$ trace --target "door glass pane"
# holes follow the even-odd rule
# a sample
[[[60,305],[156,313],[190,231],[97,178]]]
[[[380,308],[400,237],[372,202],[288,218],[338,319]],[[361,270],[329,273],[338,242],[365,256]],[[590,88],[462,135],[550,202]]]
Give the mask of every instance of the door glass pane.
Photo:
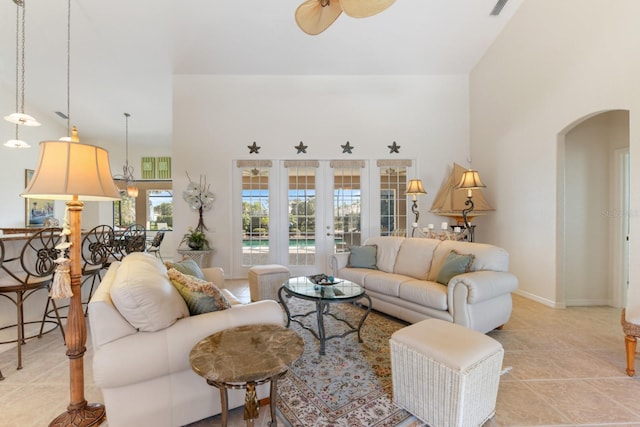
[[[269,172],[269,168],[248,168],[242,170],[242,233],[243,237],[242,252],[242,265],[247,266],[269,264],[269,193],[268,188]]]
[[[389,168],[380,169],[380,235],[385,236],[407,236],[407,223],[406,200],[405,194],[407,181],[406,178],[406,167],[401,167]]]
[[[359,246],[361,243],[361,195],[360,178],[361,168],[346,168],[334,167],[333,171],[334,177],[334,188],[333,192],[334,206],[334,249],[337,253],[347,251],[349,246]]]
[[[316,214],[316,195],[315,182],[316,168],[294,167],[288,167],[288,201],[289,223],[289,241],[288,245],[289,265],[296,266],[310,266],[315,264],[316,249],[315,244]]]

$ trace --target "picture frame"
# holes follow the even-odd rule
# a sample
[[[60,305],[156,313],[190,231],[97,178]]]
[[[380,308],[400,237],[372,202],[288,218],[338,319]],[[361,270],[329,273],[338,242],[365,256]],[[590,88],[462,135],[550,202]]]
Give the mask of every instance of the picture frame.
[[[25,227],[44,227],[46,219],[55,217],[54,206],[54,200],[44,199],[37,199],[25,198]],[[29,184],[35,170],[30,169],[25,169],[25,189]]]

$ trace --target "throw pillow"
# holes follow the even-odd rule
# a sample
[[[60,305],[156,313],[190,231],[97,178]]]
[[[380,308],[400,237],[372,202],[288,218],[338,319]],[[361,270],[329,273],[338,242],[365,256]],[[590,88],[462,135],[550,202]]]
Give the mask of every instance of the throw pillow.
[[[181,318],[189,316],[188,308],[184,301],[171,283],[164,266],[161,261],[154,256],[146,253],[133,253],[124,258],[116,272],[116,277],[110,289],[110,296],[115,306],[123,317],[135,328],[140,331],[152,332],[167,328]]]
[[[199,279],[196,277],[184,274],[176,269],[172,268],[168,270],[169,278],[184,300],[188,307],[191,315],[195,315],[214,311],[223,310],[231,307],[230,303],[227,299],[222,291],[214,284],[205,280]]]
[[[475,257],[471,254],[460,254],[453,250],[451,250],[437,275],[436,281],[444,285],[448,284],[452,277],[469,271]]]
[[[349,247],[350,253],[347,266],[351,268],[358,268],[377,269],[376,264],[377,249],[377,245],[367,245],[365,246],[353,246]]]
[[[188,275],[193,276],[199,279],[206,279],[202,271],[196,262],[192,259],[188,257],[184,257],[181,261],[175,263],[165,262],[165,266],[169,269],[173,268],[184,274]]]

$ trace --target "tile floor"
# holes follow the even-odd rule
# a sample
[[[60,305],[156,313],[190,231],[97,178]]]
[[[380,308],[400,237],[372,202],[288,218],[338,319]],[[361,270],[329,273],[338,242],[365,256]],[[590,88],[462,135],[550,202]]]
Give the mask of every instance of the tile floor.
[[[640,426],[640,375],[630,379],[625,373],[624,339],[619,322],[620,310],[608,307],[577,307],[565,309],[553,309],[515,295],[512,319],[503,329],[489,334],[502,343],[505,349],[504,366],[512,369],[501,378],[496,414],[484,427],[515,426]],[[69,400],[67,358],[60,333],[55,331],[40,339],[31,340],[24,348],[24,370],[15,370],[16,350],[0,347],[0,368],[7,379],[0,382],[0,427],[18,427],[45,426],[56,416],[65,411]],[[100,402],[102,398],[99,390],[93,385],[91,366],[92,351],[89,345],[85,358],[85,394],[88,402]],[[249,295],[247,281],[229,281],[227,286],[244,301],[248,300]],[[230,426],[243,426],[242,411],[234,410],[230,417]],[[268,411],[263,410],[255,426],[267,426]],[[219,416],[191,426],[220,425]]]

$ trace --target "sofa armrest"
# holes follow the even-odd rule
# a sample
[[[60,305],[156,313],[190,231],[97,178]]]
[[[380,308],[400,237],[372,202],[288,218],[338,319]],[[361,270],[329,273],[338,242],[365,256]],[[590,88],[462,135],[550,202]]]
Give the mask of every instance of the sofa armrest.
[[[473,304],[488,300],[501,295],[513,292],[518,288],[518,281],[516,276],[509,272],[505,272],[482,270],[461,274],[453,277],[448,284],[448,295],[449,301],[453,301],[455,290],[457,286],[464,286],[468,288],[466,293],[467,297],[467,304]]]
[[[180,371],[190,371],[189,353],[195,344],[202,339],[221,330],[252,324],[276,324],[285,326],[284,314],[278,303],[269,299],[223,310],[180,319],[173,325],[157,332],[139,332],[113,341],[94,349],[93,368],[95,384],[101,388],[113,388],[161,377]]]
[[[219,288],[224,288],[224,272],[222,268],[218,267],[209,267],[201,269],[206,280],[215,284]]]
[[[346,267],[348,263],[349,257],[349,252],[342,252],[340,253],[335,253],[330,255],[328,259],[329,265],[332,271],[333,276],[339,277],[339,270]]]

